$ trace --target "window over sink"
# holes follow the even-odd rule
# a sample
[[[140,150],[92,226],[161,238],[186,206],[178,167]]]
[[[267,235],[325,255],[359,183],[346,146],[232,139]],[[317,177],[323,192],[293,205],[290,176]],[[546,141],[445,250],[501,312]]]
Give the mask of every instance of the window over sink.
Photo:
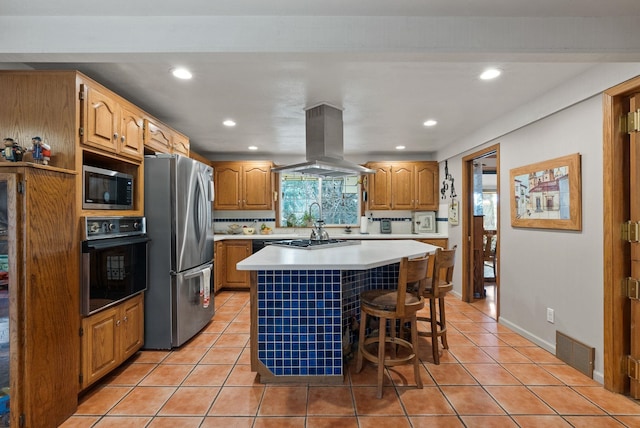
[[[315,206],[309,211],[311,204],[315,202],[321,205],[323,218],[327,226],[334,226],[357,225],[360,214],[359,176],[350,176],[334,178],[327,178],[313,177],[301,174],[287,174],[281,173],[279,177],[280,186],[279,211],[280,215],[278,221],[279,227],[306,227],[318,220],[319,210]]]

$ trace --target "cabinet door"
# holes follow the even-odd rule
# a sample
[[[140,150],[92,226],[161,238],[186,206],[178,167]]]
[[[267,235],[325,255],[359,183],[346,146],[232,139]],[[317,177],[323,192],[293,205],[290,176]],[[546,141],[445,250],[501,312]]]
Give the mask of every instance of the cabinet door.
[[[416,202],[415,209],[433,211],[437,211],[439,207],[439,195],[438,191],[439,177],[439,170],[437,162],[417,162],[415,169]]]
[[[144,131],[144,122],[141,113],[135,109],[122,107],[121,111],[120,132],[120,136],[118,140],[120,154],[140,161],[143,157]]]
[[[271,172],[270,165],[265,165],[245,164],[243,167],[243,195],[242,208],[249,210],[268,210],[273,209],[273,202],[271,187]]]
[[[222,288],[223,275],[224,269],[224,244],[221,242],[216,242],[214,246],[214,293]]]
[[[143,346],[144,332],[143,294],[138,295],[126,301],[121,305],[120,318],[120,328],[122,353],[121,358],[122,362],[127,359]]]
[[[225,277],[224,286],[232,288],[248,288],[250,283],[250,271],[238,271],[236,268],[236,264],[240,261],[251,255],[251,240],[230,240],[225,242],[225,256],[224,267]]]
[[[391,166],[388,164],[371,163],[366,166],[377,171],[373,174],[366,175],[367,183],[367,194],[368,200],[367,205],[369,210],[386,210],[391,209]]]
[[[414,208],[415,204],[414,167],[414,163],[394,163],[391,176],[391,199],[392,197],[391,209],[398,210],[410,210]]]
[[[119,311],[117,307],[107,309],[87,318],[83,319],[83,344],[82,348],[83,352],[83,379],[82,384],[83,388],[91,384],[108,373],[120,364],[119,318]]]
[[[418,239],[418,241],[429,244],[441,247],[441,248],[446,249],[448,248],[448,239],[444,238],[440,238],[436,239]]]
[[[214,180],[215,192],[214,209],[223,210],[237,210],[241,209],[241,191],[242,167],[240,163],[213,164],[214,172]]]
[[[164,153],[171,153],[171,134],[169,130],[146,119],[144,130],[144,146],[155,152]]]
[[[119,121],[119,107],[117,101],[109,94],[98,89],[89,86],[83,85],[85,90],[86,106],[84,110],[86,113],[82,143],[86,145],[117,153],[117,144]]]
[[[190,150],[190,143],[188,137],[185,136],[176,132],[173,132],[172,137],[172,149],[174,153],[180,154],[188,157]]]

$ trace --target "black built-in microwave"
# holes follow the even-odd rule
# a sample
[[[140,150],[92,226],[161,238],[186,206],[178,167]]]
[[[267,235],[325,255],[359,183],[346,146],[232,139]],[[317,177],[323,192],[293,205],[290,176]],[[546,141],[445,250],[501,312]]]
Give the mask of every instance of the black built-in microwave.
[[[83,165],[83,209],[133,210],[134,182],[133,176],[122,172],[105,169],[87,165]]]

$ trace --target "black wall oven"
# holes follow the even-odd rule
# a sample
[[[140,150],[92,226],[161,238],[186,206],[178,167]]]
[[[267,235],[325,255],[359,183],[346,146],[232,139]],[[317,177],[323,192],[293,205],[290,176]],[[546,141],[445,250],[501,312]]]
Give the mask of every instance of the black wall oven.
[[[90,315],[124,300],[147,289],[148,273],[148,258],[147,253],[149,239],[146,234],[146,225],[144,217],[84,217],[84,239],[82,243],[82,315]]]

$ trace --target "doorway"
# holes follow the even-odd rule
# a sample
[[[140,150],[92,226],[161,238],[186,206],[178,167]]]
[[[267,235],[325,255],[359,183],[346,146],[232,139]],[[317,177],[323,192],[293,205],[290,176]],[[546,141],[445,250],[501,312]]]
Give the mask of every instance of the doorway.
[[[499,189],[499,145],[495,145],[469,155],[463,158],[463,187],[462,196],[464,205],[463,236],[468,238],[463,240],[463,300],[469,302],[484,313],[494,319],[498,320],[499,314],[500,280],[499,271],[499,226],[500,222],[499,211],[500,194]]]

